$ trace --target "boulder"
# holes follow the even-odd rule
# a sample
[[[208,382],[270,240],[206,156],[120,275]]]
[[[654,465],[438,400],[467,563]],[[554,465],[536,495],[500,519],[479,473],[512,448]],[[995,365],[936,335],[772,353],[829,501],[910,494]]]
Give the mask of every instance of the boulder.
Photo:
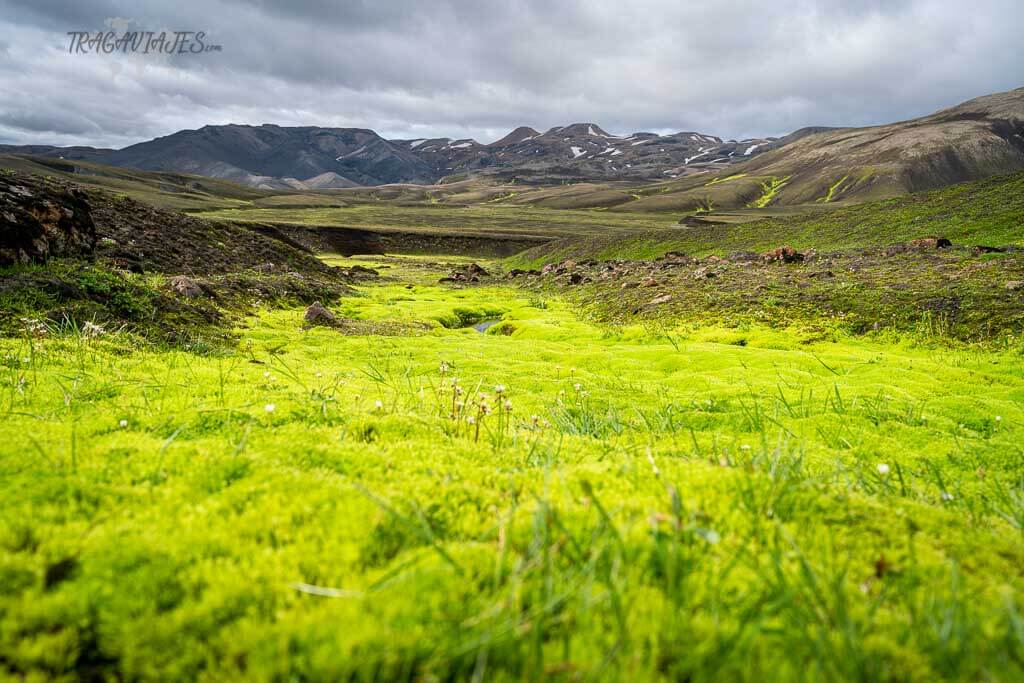
[[[787,245],[765,252],[761,257],[762,261],[766,263],[787,263],[802,262],[804,259],[804,255]]]
[[[310,305],[306,310],[304,314],[304,319],[307,324],[312,326],[319,325],[324,325],[328,326],[333,325],[337,322],[335,315],[324,306],[321,302],[317,301]]]
[[[199,284],[194,280],[184,275],[180,275],[170,278],[169,283],[172,290],[181,295],[187,298],[193,298],[202,295],[203,291]]]

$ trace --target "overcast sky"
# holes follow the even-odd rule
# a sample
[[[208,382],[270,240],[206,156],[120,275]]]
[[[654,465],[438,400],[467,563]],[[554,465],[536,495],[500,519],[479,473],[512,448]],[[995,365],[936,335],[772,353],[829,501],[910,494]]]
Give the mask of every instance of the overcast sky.
[[[489,143],[521,124],[542,130],[574,122],[596,122],[612,133],[691,130],[737,138],[784,134],[806,125],[863,125],[916,117],[979,95],[1024,86],[1024,11],[1019,0],[816,0],[641,0],[416,0],[171,0],[0,0],[0,143],[121,146],[205,124],[266,123],[373,128],[386,137],[471,137]],[[223,51],[181,55],[69,54],[69,31],[109,30],[200,31]]]

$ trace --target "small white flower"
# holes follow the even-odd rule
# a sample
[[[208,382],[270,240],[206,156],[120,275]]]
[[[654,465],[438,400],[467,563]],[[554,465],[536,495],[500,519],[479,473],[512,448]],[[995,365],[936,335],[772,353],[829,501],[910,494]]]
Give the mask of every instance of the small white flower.
[[[443,361],[440,364],[440,371],[443,375],[449,371],[449,366],[447,362]]]
[[[996,417],[995,415],[995,420],[997,423],[1002,421],[1002,417],[998,415]]]
[[[741,450],[750,450],[751,448],[751,446],[746,444],[742,444],[744,445],[741,445]]]
[[[322,373],[323,372],[316,372],[315,375],[317,378],[321,378],[323,376]]]
[[[275,404],[271,403],[270,404],[266,404],[264,408],[265,412],[269,413],[273,413],[274,412],[276,408]]]
[[[890,468],[888,464],[882,463],[877,464],[877,470],[881,476],[885,476],[889,474]]]
[[[119,422],[119,427],[123,429],[127,427],[128,425],[128,420],[126,419],[121,419]]]
[[[263,376],[264,378],[269,379],[270,377],[270,373],[269,371],[265,371],[263,374]]]
[[[375,404],[375,409],[379,410],[383,408],[383,402],[379,399],[375,401],[374,406]]]
[[[575,391],[580,392],[582,389],[582,384],[580,383],[575,383],[574,386]]]
[[[507,399],[504,403],[504,409],[509,412],[511,412],[513,407],[511,401]]]
[[[501,384],[499,384],[494,386],[494,392],[498,395],[502,395],[505,391],[505,386]]]
[[[106,332],[103,327],[92,322],[87,322],[83,323],[82,331],[85,336],[90,337],[97,337],[102,335]]]
[[[476,421],[474,416],[471,415],[467,417],[467,424],[471,424],[469,425],[475,424]]]
[[[942,490],[940,497],[943,502],[950,502],[954,500],[954,496],[950,493]]]

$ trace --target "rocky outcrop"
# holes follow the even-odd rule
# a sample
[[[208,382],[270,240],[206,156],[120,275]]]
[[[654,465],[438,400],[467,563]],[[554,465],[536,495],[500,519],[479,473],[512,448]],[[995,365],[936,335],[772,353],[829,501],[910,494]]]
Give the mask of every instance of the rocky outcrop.
[[[50,184],[39,178],[28,176],[13,176],[0,175],[0,265],[7,266],[18,264],[42,263],[53,257],[90,254],[96,247],[96,232],[87,195],[80,190]]]

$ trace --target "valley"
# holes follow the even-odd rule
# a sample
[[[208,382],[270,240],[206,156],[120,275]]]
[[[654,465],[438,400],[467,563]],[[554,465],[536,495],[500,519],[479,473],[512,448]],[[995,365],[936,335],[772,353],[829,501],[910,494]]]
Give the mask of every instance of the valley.
[[[481,172],[439,181],[322,189],[255,187],[175,170],[141,170],[37,153],[0,156],[0,558],[0,672],[21,679],[239,680],[1017,680],[1024,669],[1024,173],[1009,152],[977,172],[906,184],[916,152],[867,177],[855,153],[841,154],[844,165],[805,166],[813,137],[840,146],[849,132],[813,131],[729,168],[674,177],[524,183],[522,175]],[[942,116],[926,125],[976,126],[979,118]],[[502,144],[517,145],[538,132],[518,129]],[[572,134],[612,137],[590,124]],[[441,144],[413,139],[426,155]]]
[[[17,671],[55,676],[89,662],[113,662],[130,677],[385,678],[411,670],[442,678],[469,676],[481,666],[500,679],[571,674],[637,678],[738,676],[752,658],[774,678],[798,678],[805,660],[822,676],[902,679],[1012,677],[1018,672],[1020,605],[1010,597],[1022,588],[1020,457],[1024,363],[1020,343],[988,348],[845,336],[806,340],[767,325],[604,324],[555,291],[532,292],[495,283],[459,289],[435,284],[447,264],[440,258],[326,259],[376,268],[383,276],[332,305],[336,324],[304,326],[302,308],[263,310],[238,320],[233,348],[205,354],[147,347],[123,332],[49,334],[0,342],[3,461],[3,661]],[[501,320],[482,334],[469,325],[484,318]]]

